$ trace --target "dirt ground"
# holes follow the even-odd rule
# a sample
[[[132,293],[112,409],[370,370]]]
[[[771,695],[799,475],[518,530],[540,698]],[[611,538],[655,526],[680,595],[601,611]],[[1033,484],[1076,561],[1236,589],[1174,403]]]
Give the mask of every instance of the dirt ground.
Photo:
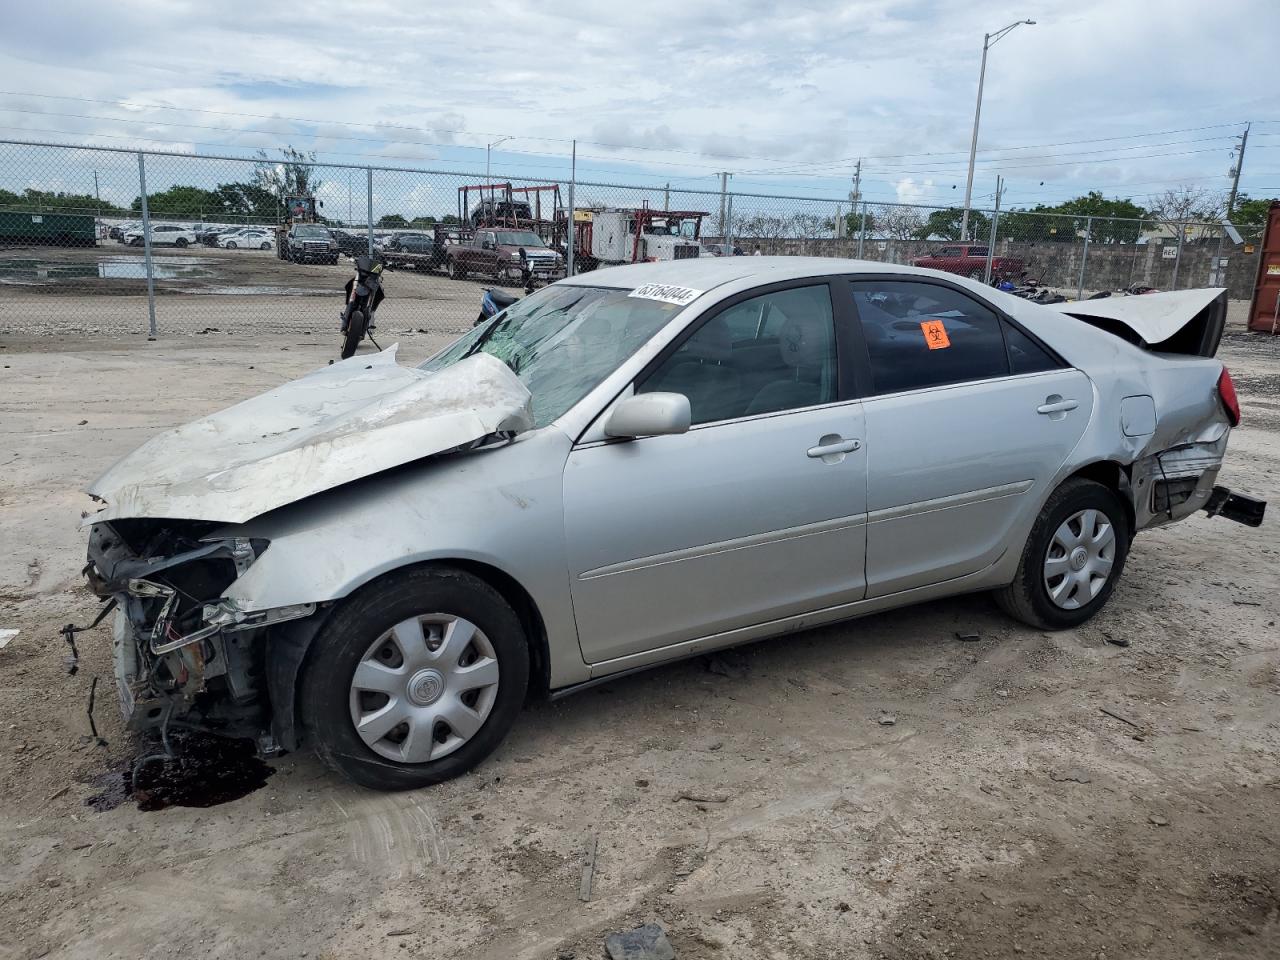
[[[714,673],[703,659],[672,665],[527,711],[503,747],[474,773],[431,790],[381,796],[338,781],[306,753],[277,760],[267,786],[222,806],[142,812],[129,802],[102,813],[84,805],[98,777],[134,752],[116,720],[106,628],[80,636],[81,671],[68,678],[58,627],[92,618],[96,603],[82,588],[84,483],[157,430],[214,410],[320,365],[337,351],[332,336],[204,337],[146,341],[0,341],[0,628],[20,629],[0,657],[0,958],[601,958],[604,934],[652,920],[663,924],[681,960],[747,958],[1260,958],[1280,955],[1280,558],[1274,516],[1258,530],[1203,516],[1139,538],[1111,605],[1083,629],[1047,634],[1009,622],[982,595],[935,603],[756,644],[727,656]],[[1233,435],[1223,483],[1280,501],[1280,342],[1235,329],[1221,347],[1241,393],[1245,422]],[[84,708],[94,675],[106,681],[95,714],[107,746],[91,742]],[[439,332],[402,338],[403,358],[416,361],[449,338]],[[598,846],[591,901],[578,900],[584,851],[594,836]]]

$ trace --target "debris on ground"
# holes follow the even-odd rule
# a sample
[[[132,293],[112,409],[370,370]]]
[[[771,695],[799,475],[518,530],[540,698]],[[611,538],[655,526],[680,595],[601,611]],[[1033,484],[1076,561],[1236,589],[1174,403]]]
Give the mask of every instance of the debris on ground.
[[[710,793],[687,791],[681,791],[673,798],[673,802],[678,802],[683,800],[698,803],[724,803],[728,801],[729,795],[722,793]]]
[[[1113,710],[1104,707],[1099,709],[1104,714],[1139,730],[1143,729],[1141,724]]]
[[[712,655],[707,658],[706,665],[709,672],[735,680],[743,679],[748,673],[747,663],[740,657],[733,655]]]
[[[1130,646],[1130,640],[1125,637],[1117,637],[1105,631],[1103,635],[1106,642],[1117,647],[1126,648]]]
[[[877,720],[878,724],[884,726],[892,726],[896,724],[896,716],[888,713],[882,713]]]
[[[1086,784],[1091,782],[1091,777],[1086,773],[1078,769],[1071,769],[1063,771],[1050,771],[1050,779],[1056,782],[1072,782]]]
[[[963,642],[975,642],[981,639],[980,634],[976,631],[956,631],[955,635],[957,639]]]
[[[19,629],[13,628],[4,628],[0,630],[0,650],[8,645],[19,633]]]
[[[655,923],[649,923],[630,931],[612,933],[607,936],[605,942],[606,949],[611,960],[675,960],[676,955],[661,927]]]
[[[598,839],[594,833],[590,836],[587,846],[581,877],[579,899],[583,902],[589,902],[591,898]]]
[[[1163,816],[1158,814],[1151,814],[1148,818],[1151,823],[1157,826],[1166,826],[1169,824],[1169,820]]]

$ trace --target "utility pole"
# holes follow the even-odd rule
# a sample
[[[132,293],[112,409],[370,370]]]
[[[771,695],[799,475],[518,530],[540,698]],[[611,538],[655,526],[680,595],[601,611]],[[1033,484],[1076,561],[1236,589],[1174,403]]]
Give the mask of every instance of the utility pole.
[[[1234,209],[1238,193],[1238,186],[1251,124],[1246,124],[1246,130],[1241,134],[1236,161],[1233,171],[1233,181],[1226,212],[1226,218],[1229,222]]]
[[[726,220],[726,206],[727,184],[728,178],[733,175],[728,172],[720,172],[721,182],[721,188],[719,212],[719,220],[720,230],[723,241],[727,235]]]
[[[855,204],[861,200],[860,186],[861,172],[861,165],[862,161],[860,157],[855,167],[854,182],[854,189],[850,199]]]
[[[571,174],[568,189],[568,208],[566,220],[565,240],[566,246],[566,277],[571,277],[575,275],[576,231],[575,205],[576,161],[576,138],[572,142],[571,165]]]
[[[94,178],[94,193],[97,206],[96,209],[96,215],[100,217],[101,215],[101,202],[100,198],[98,174],[95,168],[93,172]]]

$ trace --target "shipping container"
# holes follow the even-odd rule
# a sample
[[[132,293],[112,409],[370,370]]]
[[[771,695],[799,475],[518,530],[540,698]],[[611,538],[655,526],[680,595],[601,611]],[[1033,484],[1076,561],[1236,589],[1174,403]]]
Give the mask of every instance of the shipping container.
[[[91,215],[0,211],[0,245],[28,245],[33,244],[63,246],[94,246],[96,242],[96,229],[95,218]]]
[[[1280,201],[1271,204],[1263,236],[1259,260],[1259,268],[1249,315],[1249,329],[1274,334],[1280,332]]]

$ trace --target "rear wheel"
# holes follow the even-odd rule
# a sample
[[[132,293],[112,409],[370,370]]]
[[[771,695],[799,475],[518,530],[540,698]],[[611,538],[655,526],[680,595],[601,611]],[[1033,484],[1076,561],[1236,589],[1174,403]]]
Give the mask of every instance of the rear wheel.
[[[391,575],[344,602],[316,636],[303,669],[299,702],[305,733],[324,763],[360,784],[382,790],[417,788],[450,779],[472,768],[496,748],[513,723],[523,703],[529,676],[528,642],[515,612],[492,587],[470,574],[447,568],[418,568]]]
[[[229,241],[225,244],[227,249],[236,249],[238,244],[234,241]]]
[[[269,250],[271,246],[269,242],[263,241],[259,246],[259,250]]]
[[[1014,582],[996,593],[997,602],[1008,615],[1042,629],[1066,629],[1083,623],[1104,607],[1123,571],[1131,536],[1128,516],[1116,492],[1097,482],[1075,477],[1063,483],[1047,501],[1025,545]]]
[[[180,249],[187,245],[187,237],[180,237],[172,243]]]
[[[466,276],[466,271],[459,266],[454,258],[450,257],[447,261],[446,269],[448,277],[455,280],[463,280]]]

